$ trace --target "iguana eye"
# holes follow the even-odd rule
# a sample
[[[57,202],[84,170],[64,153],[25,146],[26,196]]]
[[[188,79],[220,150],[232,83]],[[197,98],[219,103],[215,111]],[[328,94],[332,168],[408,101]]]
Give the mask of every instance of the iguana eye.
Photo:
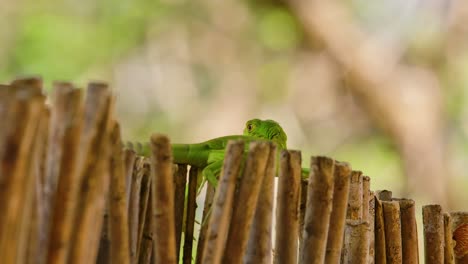
[[[247,127],[248,131],[251,131],[253,127],[253,125],[252,124],[248,124]]]

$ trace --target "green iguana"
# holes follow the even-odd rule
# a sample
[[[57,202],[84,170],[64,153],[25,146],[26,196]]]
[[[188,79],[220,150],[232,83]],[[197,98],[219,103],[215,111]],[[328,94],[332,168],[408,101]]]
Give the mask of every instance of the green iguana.
[[[287,148],[287,136],[283,129],[276,121],[268,120],[252,119],[247,122],[242,135],[233,135],[215,138],[204,142],[192,144],[172,144],[172,148],[173,162],[179,164],[186,164],[200,168],[202,172],[203,179],[205,179],[214,186],[217,186],[218,180],[223,164],[226,146],[229,140],[244,140],[245,144],[245,150],[248,151],[250,142],[258,140],[269,140],[276,143],[278,154],[282,150]],[[127,147],[135,150],[138,155],[146,156],[150,155],[149,144],[142,145],[138,148],[134,148],[132,143],[128,143]],[[308,169],[303,169],[303,174],[307,173]]]

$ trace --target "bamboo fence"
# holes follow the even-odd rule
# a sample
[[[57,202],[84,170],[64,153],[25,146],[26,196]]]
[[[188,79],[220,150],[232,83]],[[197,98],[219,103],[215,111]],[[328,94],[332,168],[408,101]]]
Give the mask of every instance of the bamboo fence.
[[[15,80],[10,85],[0,85],[0,117],[3,121],[0,136],[0,263],[216,263],[419,263],[418,235],[414,200],[393,197],[390,191],[371,190],[371,178],[352,168],[348,163],[321,156],[311,157],[309,178],[301,179],[301,153],[296,150],[284,150],[278,153],[275,144],[260,141],[250,143],[247,152],[243,141],[229,141],[218,187],[206,187],[204,203],[197,204],[197,184],[200,180],[199,169],[182,164],[173,164],[169,137],[155,133],[149,138],[151,153],[149,157],[138,157],[132,149],[122,149],[119,124],[114,115],[114,98],[106,83],[90,83],[86,89],[77,89],[70,83],[56,82],[49,101],[43,91],[41,79],[32,77]],[[424,263],[468,263],[468,212],[446,212],[438,205],[424,205],[423,209]],[[197,210],[203,214],[197,222]],[[278,186],[275,194],[275,180]]]

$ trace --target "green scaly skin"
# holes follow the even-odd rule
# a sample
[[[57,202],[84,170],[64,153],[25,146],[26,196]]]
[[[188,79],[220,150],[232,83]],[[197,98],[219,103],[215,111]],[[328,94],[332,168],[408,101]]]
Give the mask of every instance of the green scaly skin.
[[[278,158],[280,151],[287,148],[287,136],[283,129],[276,121],[268,120],[253,119],[246,122],[243,135],[234,135],[215,138],[204,142],[192,144],[172,144],[172,150],[173,162],[179,164],[186,164],[200,168],[204,179],[214,186],[217,186],[218,180],[223,164],[225,154],[225,150],[229,140],[243,140],[245,143],[245,153],[249,148],[249,143],[253,141],[264,140],[268,140],[276,143],[278,150]],[[132,144],[127,144],[127,147],[135,150],[138,155],[146,156],[150,156],[150,149],[148,143],[138,148],[134,148]],[[308,170],[303,168],[303,174],[308,174]]]

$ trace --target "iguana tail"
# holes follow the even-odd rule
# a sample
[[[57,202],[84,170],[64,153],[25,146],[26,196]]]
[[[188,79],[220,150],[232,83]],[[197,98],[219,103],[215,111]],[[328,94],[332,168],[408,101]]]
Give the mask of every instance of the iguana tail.
[[[202,168],[206,166],[208,157],[209,151],[206,144],[171,144],[173,160],[174,163],[183,164],[187,164],[197,166]],[[131,149],[136,152],[137,155],[148,157],[151,155],[151,151],[149,143],[131,142],[123,142],[124,148]]]

